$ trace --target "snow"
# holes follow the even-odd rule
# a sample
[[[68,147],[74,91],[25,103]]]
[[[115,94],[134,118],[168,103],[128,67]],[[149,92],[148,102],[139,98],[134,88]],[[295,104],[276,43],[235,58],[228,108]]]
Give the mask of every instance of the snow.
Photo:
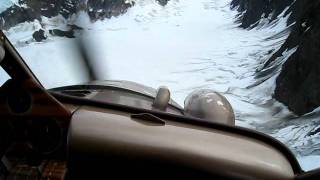
[[[305,171],[314,170],[315,167],[319,167],[320,157],[320,156],[307,156],[305,157],[300,157],[299,160],[300,165],[304,168]]]
[[[0,69],[0,86],[2,86],[6,81],[7,80],[10,78],[8,74],[1,68]]]
[[[13,5],[21,6],[25,6],[24,4],[20,5],[19,2],[19,0],[1,0],[0,9],[0,13]]]
[[[8,8],[13,5],[13,4],[18,2],[18,0],[13,0],[15,1],[9,0],[1,0],[0,13]]]
[[[319,128],[318,111],[304,117],[298,118],[291,114],[288,109],[272,98],[276,78],[281,70],[281,66],[297,48],[288,49],[266,69],[262,70],[262,65],[273,55],[267,52],[279,49],[281,45],[287,37],[289,32],[286,22],[289,15],[280,14],[275,22],[268,23],[266,18],[261,20],[256,28],[248,30],[241,29],[234,23],[237,12],[231,11],[227,0],[171,0],[164,8],[152,0],[137,0],[135,6],[129,9],[127,13],[118,17],[92,23],[85,12],[80,12],[72,17],[68,21],[84,28],[82,35],[82,42],[85,42],[101,79],[129,80],[156,88],[163,85],[167,86],[171,90],[172,98],[182,105],[186,96],[196,89],[213,89],[225,95],[233,107],[236,115],[236,125],[258,130],[273,136],[287,145],[297,156],[304,169],[308,170],[320,166],[318,145],[320,141],[320,134],[307,135]],[[82,73],[85,69],[75,45],[77,40],[49,36],[47,41],[40,43],[30,42],[27,46],[24,42],[29,41],[33,32],[39,28],[39,22],[35,22],[20,24],[6,32],[10,39],[44,85],[49,88],[80,83],[88,81],[87,73]],[[66,29],[66,20],[59,16],[52,18],[42,18],[42,25],[47,29],[57,28]]]

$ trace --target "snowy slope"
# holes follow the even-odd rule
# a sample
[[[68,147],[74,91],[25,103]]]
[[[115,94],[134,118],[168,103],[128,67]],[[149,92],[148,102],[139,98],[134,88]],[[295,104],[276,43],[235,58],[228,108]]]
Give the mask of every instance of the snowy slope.
[[[5,10],[14,4],[18,4],[18,0],[1,0],[0,11],[1,12]]]
[[[281,64],[285,62],[290,55],[295,52],[296,48],[287,49],[273,67],[278,68],[265,69],[257,74],[257,69],[261,69],[263,65],[270,57],[272,52],[278,49],[288,36],[289,31],[287,25],[288,14],[283,13],[278,16],[277,21],[270,24],[261,21],[259,25],[250,30],[237,28],[238,24],[234,23],[237,12],[230,10],[229,0],[172,0],[164,7],[151,0],[137,0],[135,6],[129,9],[127,13],[116,18],[91,23],[88,16],[82,12],[73,17],[72,22],[86,29],[82,32],[83,40],[87,43],[102,79],[119,79],[135,81],[156,88],[161,85],[166,85],[171,89],[173,98],[182,105],[185,97],[194,90],[206,88],[213,89],[224,94],[233,106],[236,114],[237,125],[255,129],[270,134],[283,142],[290,147],[297,156],[305,169],[311,169],[320,166],[320,162],[314,160],[319,159],[320,152],[316,151],[320,142],[318,133],[311,135],[307,133],[317,130],[318,112],[297,119],[282,105],[272,98],[275,86],[275,80],[281,69]],[[29,65],[47,88],[80,83],[88,80],[85,74],[81,73],[84,69],[79,56],[74,49],[75,39],[51,37],[45,42],[28,44],[24,43],[37,28],[39,22],[21,24],[6,32]],[[55,17],[44,21],[46,27],[64,27],[63,17]]]

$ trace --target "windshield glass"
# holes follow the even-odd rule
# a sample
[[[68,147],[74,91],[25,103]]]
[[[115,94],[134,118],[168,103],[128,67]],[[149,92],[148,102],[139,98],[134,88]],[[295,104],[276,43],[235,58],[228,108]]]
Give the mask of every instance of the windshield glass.
[[[170,89],[172,98],[183,107],[185,97],[196,89],[213,89],[226,97],[234,109],[237,126],[247,127],[268,134],[281,141],[291,149],[301,164],[304,171],[320,167],[320,120],[319,116],[320,94],[319,75],[320,71],[319,54],[319,28],[320,16],[311,14],[319,8],[310,1],[297,0],[277,1],[221,0],[107,0],[101,1],[87,0],[2,0],[0,6],[0,25],[12,43],[41,82],[47,89],[86,83],[93,80],[127,80],[155,88],[164,85]],[[0,84],[6,75],[0,71]],[[304,6],[313,7],[306,10]]]
[[[2,86],[9,78],[10,80],[10,76],[4,71],[2,67],[0,67],[0,86]]]

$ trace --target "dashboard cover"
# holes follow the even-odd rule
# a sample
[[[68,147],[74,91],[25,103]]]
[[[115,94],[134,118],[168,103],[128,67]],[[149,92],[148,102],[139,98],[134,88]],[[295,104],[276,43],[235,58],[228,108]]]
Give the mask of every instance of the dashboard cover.
[[[151,123],[142,123],[144,120],[132,118],[131,114],[122,112],[88,107],[83,107],[73,115],[69,133],[70,169],[71,177],[82,177],[103,174],[122,176],[129,174],[139,177],[148,177],[156,175],[160,177],[211,177],[216,177],[246,179],[294,179],[294,173],[290,163],[282,153],[270,145],[256,139],[233,133],[202,127],[165,120],[165,124]]]

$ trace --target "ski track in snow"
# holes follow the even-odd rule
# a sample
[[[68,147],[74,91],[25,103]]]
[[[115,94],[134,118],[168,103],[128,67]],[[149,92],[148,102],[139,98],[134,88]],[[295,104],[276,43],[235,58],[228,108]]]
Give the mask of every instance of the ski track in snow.
[[[271,55],[267,52],[280,48],[289,33],[282,33],[286,28],[287,17],[280,15],[277,23],[268,25],[262,20],[257,28],[250,30],[239,29],[235,23],[236,11],[231,11],[227,0],[170,0],[165,8],[157,4],[152,0],[139,0],[134,7],[130,8],[127,13],[121,16],[107,20],[91,23],[85,13],[79,13],[73,21],[86,29],[83,33],[83,40],[87,43],[102,79],[130,80],[156,88],[161,85],[167,85],[172,93],[172,98],[182,105],[185,97],[195,89],[213,89],[225,95],[232,105],[236,113],[237,125],[261,131],[278,139],[287,145],[297,156],[303,168],[307,170],[320,166],[319,129],[318,110],[298,119],[290,113],[284,106],[272,99],[276,78],[281,68],[277,68],[271,75],[260,78],[255,78],[256,72]],[[20,25],[10,29],[7,34],[34,72],[44,84],[48,88],[79,83],[87,81],[83,66],[79,60],[81,56],[77,52],[74,46],[76,40],[63,38],[51,37],[46,42],[23,45],[23,41],[28,40],[34,30],[38,28],[37,22]],[[57,18],[46,19],[44,24],[48,27],[58,27],[63,28],[63,18]],[[277,62],[279,67],[297,49],[292,49],[285,52],[281,60]],[[278,34],[277,38],[268,38]],[[310,135],[310,131],[315,133]]]

